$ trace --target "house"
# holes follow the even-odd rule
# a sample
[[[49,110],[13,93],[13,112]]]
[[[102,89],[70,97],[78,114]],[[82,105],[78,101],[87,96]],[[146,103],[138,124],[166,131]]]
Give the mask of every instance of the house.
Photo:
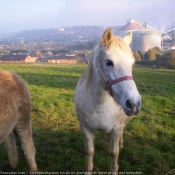
[[[77,61],[77,57],[75,56],[54,56],[49,58],[48,57],[48,62],[51,63],[66,63],[75,64]]]
[[[21,62],[25,63],[34,62],[36,61],[36,58],[29,55],[3,55],[0,57],[0,61],[3,62]]]
[[[47,52],[42,55],[47,58],[48,57],[50,57],[54,55],[51,51]]]
[[[37,57],[36,62],[41,63],[47,63],[48,62],[48,58],[38,58]]]

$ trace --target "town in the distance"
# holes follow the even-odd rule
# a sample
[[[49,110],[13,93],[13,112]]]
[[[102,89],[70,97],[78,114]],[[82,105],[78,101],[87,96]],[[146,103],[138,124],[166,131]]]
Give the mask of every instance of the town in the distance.
[[[23,63],[34,62],[42,63],[46,62],[53,63],[88,63],[93,47],[99,42],[104,31],[110,27],[92,26],[76,26],[72,27],[66,27],[62,28],[48,29],[28,30],[4,35],[5,34],[0,34],[0,63],[15,62],[19,62]],[[175,28],[172,28],[165,32],[158,29],[152,27],[147,23],[141,23],[133,19],[129,19],[123,26],[113,26],[113,31],[116,36],[124,37],[127,33],[132,32],[132,39],[131,48],[133,52],[135,59],[138,64],[147,65],[151,65],[155,67],[175,68]]]

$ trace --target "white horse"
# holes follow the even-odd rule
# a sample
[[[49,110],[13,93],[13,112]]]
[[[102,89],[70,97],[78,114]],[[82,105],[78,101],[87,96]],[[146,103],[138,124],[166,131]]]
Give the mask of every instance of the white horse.
[[[11,169],[11,172],[16,171],[18,159],[18,155],[17,150],[15,137],[14,132],[15,129],[17,133],[18,134],[21,141],[23,150],[28,163],[29,169],[29,170],[33,172],[37,172],[37,168],[35,160],[35,148],[33,143],[32,134],[31,121],[31,117],[30,112],[31,114],[30,96],[29,91],[27,87],[25,82],[17,75],[8,71],[0,71],[0,101],[1,99],[0,106],[0,144],[3,143],[8,153],[9,160]]]
[[[132,119],[133,115],[137,115],[139,113],[141,105],[141,97],[138,91],[132,76],[132,67],[134,63],[133,55],[129,45],[132,39],[132,34],[125,35],[124,40],[118,37],[113,36],[112,29],[109,29],[104,32],[101,43],[95,47],[87,69],[81,77],[77,85],[74,99],[77,116],[80,124],[80,128],[85,138],[86,169],[87,173],[90,174],[93,170],[94,139],[94,130],[102,130],[109,135],[110,141],[110,145],[111,167],[110,169],[113,174],[118,174],[118,163],[119,147],[123,147],[123,140],[122,136],[124,127],[129,120]]]

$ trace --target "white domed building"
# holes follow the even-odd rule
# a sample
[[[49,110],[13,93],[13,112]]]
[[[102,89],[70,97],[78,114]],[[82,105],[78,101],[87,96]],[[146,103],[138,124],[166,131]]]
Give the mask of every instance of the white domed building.
[[[132,32],[132,41],[131,45],[130,45],[133,51],[138,51],[144,52],[149,51],[147,50],[154,47],[158,47],[161,48],[161,37],[162,33],[161,31],[148,26],[147,24],[142,24],[132,19],[128,21],[127,25],[126,25],[119,30],[119,36],[124,37],[127,33]]]

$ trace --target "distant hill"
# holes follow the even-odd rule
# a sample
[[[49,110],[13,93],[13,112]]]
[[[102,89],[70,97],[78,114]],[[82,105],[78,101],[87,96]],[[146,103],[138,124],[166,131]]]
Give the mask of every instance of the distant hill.
[[[108,27],[94,26],[76,26],[72,27],[68,27],[48,29],[28,30],[19,32],[12,34],[4,36],[5,35],[0,35],[0,37],[6,38],[7,37],[10,39],[18,40],[23,39],[21,40],[34,41],[32,42],[42,41],[49,42],[47,41],[66,42],[87,41],[95,40],[100,38],[103,33]],[[115,27],[111,27],[114,29],[114,33],[117,34],[117,32],[120,27],[118,26],[113,26]]]
[[[10,37],[14,35],[14,33],[0,33],[0,38],[5,38]]]

